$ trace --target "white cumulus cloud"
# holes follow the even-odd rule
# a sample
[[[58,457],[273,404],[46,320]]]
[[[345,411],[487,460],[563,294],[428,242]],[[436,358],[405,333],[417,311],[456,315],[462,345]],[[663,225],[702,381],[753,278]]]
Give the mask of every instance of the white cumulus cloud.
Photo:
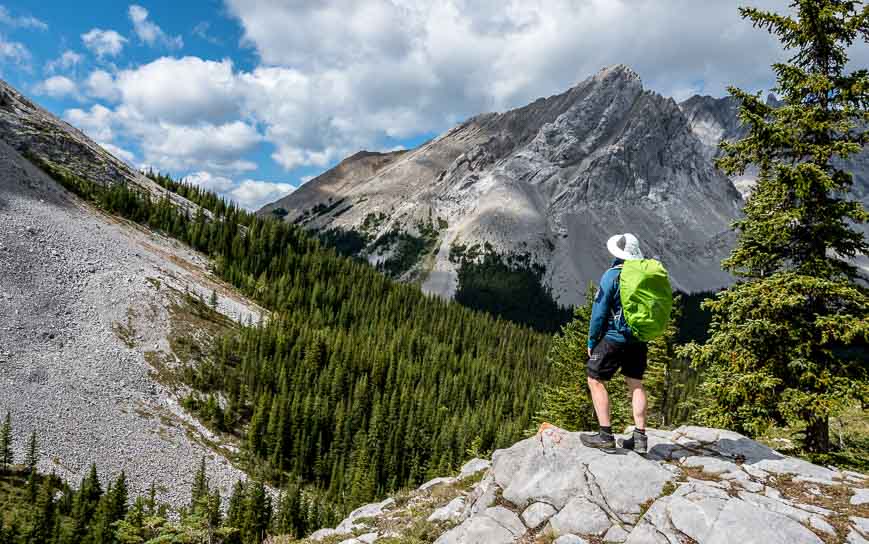
[[[13,16],[4,6],[0,5],[0,24],[14,28],[31,28],[39,30],[45,30],[49,27],[46,23],[30,15],[24,16]]]
[[[25,64],[30,58],[30,51],[20,42],[7,41],[0,35],[0,64],[7,62],[11,62],[14,64]]]
[[[67,70],[74,68],[81,63],[83,59],[82,55],[72,50],[66,50],[56,59],[48,62],[45,67],[46,71],[50,73]]]
[[[133,24],[134,30],[139,39],[144,43],[150,46],[161,46],[170,49],[179,49],[183,47],[183,40],[181,36],[170,36],[149,18],[149,11],[140,5],[129,5],[128,14],[130,19]]]
[[[284,197],[294,191],[295,187],[286,183],[269,182],[247,179],[242,181],[239,185],[228,192],[229,196],[243,207],[250,210],[255,210],[260,208],[264,205]]]
[[[38,84],[35,88],[36,93],[54,98],[75,97],[79,94],[76,83],[72,80],[64,76],[52,76]]]
[[[114,30],[106,30],[95,28],[80,36],[86,48],[93,52],[99,58],[110,57],[114,57],[120,54],[127,40],[127,39]]]
[[[234,201],[244,208],[250,210],[257,210],[266,204],[283,197],[295,190],[294,186],[288,183],[264,181],[245,179],[240,182],[236,182],[227,177],[218,175],[208,171],[197,171],[185,177],[185,182],[214,192],[226,198]]]
[[[228,178],[214,175],[206,171],[198,171],[185,177],[184,181],[189,184],[201,187],[207,190],[221,194],[233,188],[234,184],[232,180]]]
[[[85,82],[85,87],[87,94],[91,97],[113,101],[118,98],[119,92],[116,86],[114,78],[110,73],[104,70],[98,69],[91,72]]]
[[[233,72],[233,63],[227,59],[217,62],[188,56],[181,58],[163,57],[134,69],[124,70],[117,74],[116,83],[124,104],[133,109],[144,117],[182,124],[186,123],[205,122],[215,123],[239,118],[239,107],[237,89],[237,80]]]
[[[81,130],[94,140],[101,142],[109,143],[114,139],[113,121],[114,114],[111,110],[100,104],[95,104],[88,110],[77,108],[69,109],[64,112],[63,118],[72,125]]]

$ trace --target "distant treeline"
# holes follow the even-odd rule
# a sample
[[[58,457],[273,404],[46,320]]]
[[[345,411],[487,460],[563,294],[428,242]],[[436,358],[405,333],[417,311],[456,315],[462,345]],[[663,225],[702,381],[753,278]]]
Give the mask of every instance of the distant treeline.
[[[260,544],[268,534],[294,535],[297,527],[314,527],[320,520],[316,502],[312,502],[292,484],[274,500],[260,481],[237,481],[224,509],[220,491],[209,484],[204,458],[194,474],[189,503],[174,511],[157,499],[156,489],[153,484],[146,496],[130,497],[125,473],[121,472],[104,488],[94,464],[75,490],[57,476],[41,474],[36,470],[40,455],[36,434],[31,434],[23,464],[16,464],[11,454],[11,415],[8,411],[0,432],[0,544],[142,544],[175,543]]]

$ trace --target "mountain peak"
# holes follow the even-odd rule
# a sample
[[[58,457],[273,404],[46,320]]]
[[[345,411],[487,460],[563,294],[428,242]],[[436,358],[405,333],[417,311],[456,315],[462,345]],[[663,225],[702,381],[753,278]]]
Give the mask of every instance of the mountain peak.
[[[602,68],[598,73],[593,76],[594,80],[601,81],[612,80],[614,79],[635,81],[642,84],[642,80],[637,72],[627,65],[623,64],[614,65]]]

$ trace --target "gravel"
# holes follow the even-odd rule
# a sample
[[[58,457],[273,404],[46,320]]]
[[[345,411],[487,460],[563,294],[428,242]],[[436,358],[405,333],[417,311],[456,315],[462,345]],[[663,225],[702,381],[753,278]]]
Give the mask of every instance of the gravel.
[[[145,493],[153,481],[161,499],[177,507],[188,500],[194,471],[204,455],[210,480],[227,497],[235,481],[246,477],[223,456],[200,443],[202,438],[219,440],[182,411],[173,393],[151,378],[144,351],[168,349],[168,287],[202,293],[206,300],[214,288],[220,295],[219,310],[234,319],[257,322],[263,311],[234,293],[208,274],[206,259],[175,242],[101,214],[74,197],[0,141],[0,413],[12,411],[15,460],[22,461],[29,433],[37,431],[42,454],[39,469],[59,474],[76,486],[94,461],[104,482],[115,478],[121,470],[126,471],[132,495]],[[137,339],[133,348],[127,346],[112,329],[115,324],[126,324],[131,315]]]

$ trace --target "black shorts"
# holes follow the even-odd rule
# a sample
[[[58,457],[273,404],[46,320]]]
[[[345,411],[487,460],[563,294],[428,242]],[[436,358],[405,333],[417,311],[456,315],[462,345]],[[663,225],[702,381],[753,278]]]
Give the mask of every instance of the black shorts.
[[[597,380],[606,381],[610,380],[619,368],[625,377],[642,380],[647,364],[647,343],[638,342],[621,344],[602,339],[594,348],[587,364],[587,375]]]

